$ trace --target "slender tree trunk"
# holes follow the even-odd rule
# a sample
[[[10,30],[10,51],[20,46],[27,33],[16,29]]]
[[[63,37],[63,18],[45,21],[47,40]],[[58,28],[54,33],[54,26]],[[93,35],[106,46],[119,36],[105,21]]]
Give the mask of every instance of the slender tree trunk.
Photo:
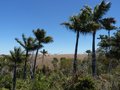
[[[14,66],[13,79],[13,89],[11,90],[16,90],[16,60]]]
[[[92,49],[92,74],[94,78],[96,75],[96,58],[95,45],[95,40],[96,32],[94,30],[93,34],[93,38]]]
[[[36,66],[36,62],[38,54],[39,49],[37,49],[34,62],[33,71],[33,76],[30,78],[34,79],[35,77]]]
[[[44,67],[44,55],[43,53],[42,60],[42,64]]]
[[[108,30],[108,36],[110,39],[110,30]]]
[[[30,59],[31,60],[30,63],[30,73],[32,79],[33,73],[33,60],[34,56],[34,52],[33,50],[32,55]]]
[[[26,52],[26,58],[24,64],[24,68],[23,75],[23,79],[26,79],[27,71],[26,73],[27,69],[27,65],[28,53],[28,49]]]
[[[108,72],[110,75],[111,71],[112,59],[110,57],[109,60],[110,59],[108,68]],[[110,30],[108,30],[108,32],[109,44],[108,51],[110,51]]]
[[[77,69],[77,56],[78,48],[79,36],[79,31],[77,31],[76,40],[75,51],[74,55],[73,68],[73,75],[76,75]]]
[[[45,74],[46,74],[46,68],[44,64],[44,60],[45,54],[43,52],[42,61],[42,73]]]
[[[88,53],[88,59],[90,57],[90,53]]]

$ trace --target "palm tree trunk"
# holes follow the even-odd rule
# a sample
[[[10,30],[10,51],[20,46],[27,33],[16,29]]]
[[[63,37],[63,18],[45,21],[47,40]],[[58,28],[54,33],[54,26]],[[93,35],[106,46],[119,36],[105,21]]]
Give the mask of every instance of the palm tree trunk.
[[[112,60],[113,59],[109,58],[110,59],[108,68],[108,72],[110,75],[111,71],[110,73],[111,70]],[[110,30],[108,30],[108,32],[109,44],[108,51],[110,51]]]
[[[96,32],[94,30],[93,34],[93,38],[92,49],[92,74],[94,78],[96,75],[96,58],[95,45],[95,40]]]
[[[108,30],[108,36],[110,39],[110,30]]]
[[[74,55],[73,68],[73,75],[76,75],[77,67],[77,54],[78,48],[79,36],[79,31],[77,31],[76,40],[75,51]]]
[[[13,79],[13,89],[11,90],[16,90],[16,59],[15,62],[14,66]]]
[[[44,67],[44,55],[43,53],[42,60],[42,64]]]
[[[35,77],[36,66],[36,62],[38,54],[39,49],[37,49],[34,62],[33,71],[33,76],[30,78],[34,79]]]
[[[26,73],[27,69],[27,64],[28,54],[28,50],[26,50],[26,58],[24,64],[24,70],[23,75],[23,79],[26,79],[27,71]]]
[[[34,52],[33,50],[31,58],[30,61],[31,59],[30,66],[30,75],[32,79],[33,73],[33,60],[34,56]]]

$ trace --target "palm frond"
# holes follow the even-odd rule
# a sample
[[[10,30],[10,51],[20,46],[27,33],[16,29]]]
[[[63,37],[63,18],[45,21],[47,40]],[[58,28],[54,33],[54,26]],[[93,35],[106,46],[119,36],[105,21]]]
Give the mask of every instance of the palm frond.
[[[100,21],[103,26],[104,29],[109,30],[113,30],[117,28],[117,27],[113,25],[114,23],[115,25],[116,21],[114,18],[110,17],[111,18],[105,18],[101,20]]]
[[[110,9],[111,5],[111,3],[110,2],[106,2],[103,0],[100,4],[95,6],[93,14],[94,18],[95,22],[96,21],[102,18],[103,16],[103,14],[104,16],[109,9]]]
[[[60,25],[64,25],[67,29],[74,31],[74,27],[71,23],[65,22]]]
[[[48,36],[44,38],[42,42],[44,43],[48,43],[53,42],[53,38],[50,36]]]
[[[24,48],[26,48],[24,44],[21,42],[23,41],[21,41],[17,38],[14,39]]]
[[[48,53],[45,49],[44,49],[41,51],[40,52],[44,55]]]
[[[93,21],[89,21],[86,25],[87,28],[91,31],[95,31],[101,28],[101,25],[100,24]]]
[[[22,33],[22,38],[25,44],[27,43],[26,40],[27,39],[25,35],[23,34]]]
[[[36,29],[38,30],[33,30],[33,32],[34,36],[38,39],[36,40],[42,41],[40,40],[46,36],[46,33],[44,29]]]
[[[21,50],[21,48],[17,48],[15,46],[13,51],[10,51],[10,54],[9,59],[13,61],[20,62],[23,60],[24,55],[24,51]]]

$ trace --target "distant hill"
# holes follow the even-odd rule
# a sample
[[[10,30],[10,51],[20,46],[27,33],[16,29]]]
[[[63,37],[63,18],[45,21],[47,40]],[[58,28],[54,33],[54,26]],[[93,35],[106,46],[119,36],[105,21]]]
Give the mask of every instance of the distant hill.
[[[49,54],[45,56],[44,59],[44,65],[45,65],[51,68],[53,67],[51,62],[53,59],[54,58],[58,58],[56,59],[61,60],[59,59],[63,57],[66,58],[72,58],[73,59],[74,58],[74,54]],[[42,64],[42,55],[39,55],[37,59],[37,66],[41,68]],[[86,56],[87,58],[87,54],[78,54],[78,56],[77,56],[79,60],[83,60]],[[29,62],[32,63],[34,62],[34,57],[31,57],[33,58],[29,58],[31,59],[27,61],[31,61]],[[8,56],[3,54],[1,55],[0,56],[1,57],[6,56]]]
[[[54,54],[52,55],[46,55],[44,59],[44,64],[47,66],[52,67],[52,63],[50,62],[54,59],[52,58],[58,58],[56,59],[61,60],[59,59],[63,57],[68,58],[74,58],[74,55],[72,54]],[[40,68],[42,64],[42,55],[38,55],[40,56],[37,58],[37,64]],[[78,54],[78,59],[83,60],[86,56],[87,58],[87,54]]]

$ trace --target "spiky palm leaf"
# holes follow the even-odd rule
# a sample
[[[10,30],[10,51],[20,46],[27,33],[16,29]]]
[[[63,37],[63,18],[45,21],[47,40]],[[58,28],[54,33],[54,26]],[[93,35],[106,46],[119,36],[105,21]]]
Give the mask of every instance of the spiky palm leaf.
[[[33,30],[34,37],[35,36],[39,43],[48,43],[53,42],[53,38],[50,36],[46,36],[46,33],[44,29],[38,29],[36,30],[37,31]]]
[[[95,6],[93,13],[93,20],[96,21],[97,21],[103,17],[103,14],[104,16],[109,9],[110,9],[111,5],[111,3],[109,2],[105,2],[105,0],[103,0],[100,4]]]
[[[21,50],[21,48],[16,48],[15,46],[14,51],[10,51],[10,55],[9,59],[13,61],[20,62],[24,59],[24,51]]]
[[[44,49],[41,51],[40,52],[44,55],[48,54],[48,52]]]
[[[63,25],[67,27],[67,28],[75,32],[79,31],[79,32],[83,34],[90,33],[90,31],[86,28],[87,24],[88,20],[89,22],[90,16],[90,14],[91,10],[90,12],[91,8],[88,8],[86,5],[85,8],[81,9],[81,11],[78,15],[70,17],[69,22],[65,22],[60,25]]]
[[[26,38],[24,34],[22,34],[23,43],[22,41],[21,41],[17,38],[14,39],[26,50],[31,51],[32,51],[37,49],[38,47],[37,42],[38,44],[37,40],[31,37]],[[42,46],[43,45],[39,46],[42,47]]]
[[[104,26],[102,27],[107,30],[112,30],[116,29],[116,26],[112,25],[116,23],[116,20],[114,18],[110,17],[111,18],[105,18],[101,20],[100,19],[100,23]]]

